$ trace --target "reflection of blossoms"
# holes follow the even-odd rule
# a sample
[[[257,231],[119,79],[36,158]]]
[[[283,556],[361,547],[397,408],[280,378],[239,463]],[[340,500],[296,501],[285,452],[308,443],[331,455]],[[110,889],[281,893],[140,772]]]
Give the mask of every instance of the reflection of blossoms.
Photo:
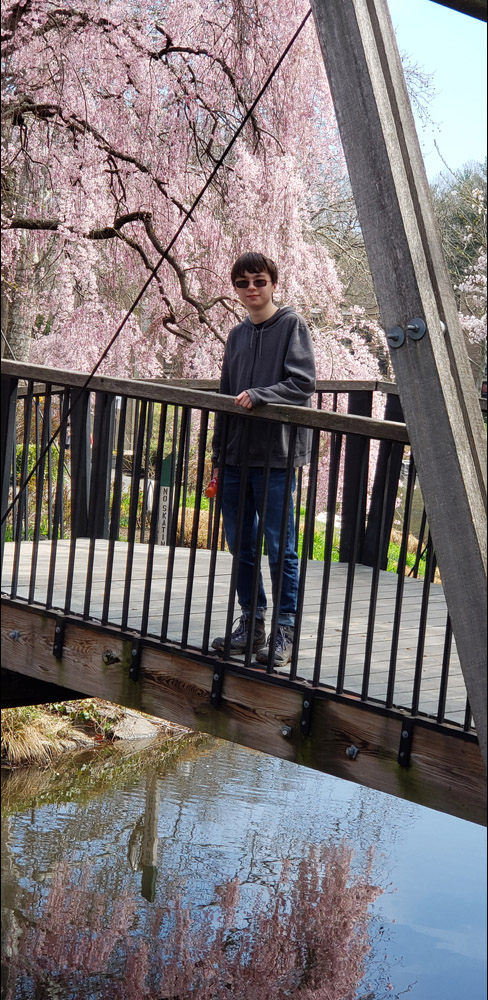
[[[295,870],[285,862],[267,901],[259,895],[246,914],[237,878],[218,887],[211,914],[190,908],[179,895],[170,904],[152,908],[141,927],[143,916],[136,913],[136,901],[125,891],[115,901],[89,885],[90,873],[86,867],[76,879],[67,863],[58,867],[47,896],[40,894],[33,909],[36,913],[34,923],[23,925],[19,939],[13,944],[5,1000],[13,1000],[28,981],[41,991],[45,983],[60,987],[66,1000],[80,1000],[93,993],[100,1000],[156,1000],[162,997],[193,995],[200,1000],[256,1000],[281,1000],[299,993],[301,1000],[352,1000],[364,973],[365,960],[371,948],[368,907],[381,891],[370,884],[371,858],[362,874],[352,870],[353,851],[344,844],[311,846]]]

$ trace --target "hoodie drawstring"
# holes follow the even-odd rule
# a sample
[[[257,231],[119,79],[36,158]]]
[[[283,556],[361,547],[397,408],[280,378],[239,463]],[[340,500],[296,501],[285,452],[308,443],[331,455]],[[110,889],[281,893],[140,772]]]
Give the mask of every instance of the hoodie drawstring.
[[[251,326],[250,343],[250,349],[252,349],[254,344],[254,334],[256,334],[258,339],[258,344],[257,342],[258,350],[258,359],[261,359],[262,355],[262,332],[263,328],[262,325],[259,329],[253,325]]]

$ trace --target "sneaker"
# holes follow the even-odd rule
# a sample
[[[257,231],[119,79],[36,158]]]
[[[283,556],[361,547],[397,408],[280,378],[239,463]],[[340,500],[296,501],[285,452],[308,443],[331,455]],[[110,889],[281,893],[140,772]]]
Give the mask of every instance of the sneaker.
[[[273,661],[274,667],[282,667],[288,664],[291,660],[293,649],[294,630],[293,626],[283,625],[278,625]],[[269,640],[266,648],[258,651],[256,657],[257,661],[263,664],[268,664],[269,656]]]
[[[238,626],[231,634],[230,650],[235,651],[244,652],[246,649],[249,631],[249,615],[245,613],[240,617]],[[256,618],[254,628],[252,651],[256,652],[266,645],[266,641],[265,624],[264,620]],[[216,637],[212,643],[212,648],[221,651],[224,649],[225,637]]]

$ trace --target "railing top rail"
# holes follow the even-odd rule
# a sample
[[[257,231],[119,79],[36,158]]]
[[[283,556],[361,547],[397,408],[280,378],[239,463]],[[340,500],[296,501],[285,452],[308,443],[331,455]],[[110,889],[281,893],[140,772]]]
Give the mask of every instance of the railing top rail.
[[[399,395],[397,384],[385,381],[359,380],[324,380],[318,379],[316,383],[316,391],[328,393],[348,393],[352,391],[369,391]],[[176,379],[169,377],[148,380],[153,384],[162,384],[207,391],[218,389],[219,379]]]
[[[408,444],[409,440],[405,423],[388,421],[285,404],[268,404],[252,410],[239,410],[239,415],[248,419],[265,419],[323,430],[357,434],[371,438],[397,441]],[[98,391],[163,403],[237,414],[233,398],[219,393],[193,389],[164,382],[159,383],[96,375],[90,379],[89,391]],[[6,375],[48,384],[55,390],[64,387],[83,387],[87,378],[87,374],[4,360],[1,371]]]

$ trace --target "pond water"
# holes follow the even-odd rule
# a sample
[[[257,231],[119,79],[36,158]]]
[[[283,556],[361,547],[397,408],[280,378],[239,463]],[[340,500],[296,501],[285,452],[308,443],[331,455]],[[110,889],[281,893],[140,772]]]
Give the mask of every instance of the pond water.
[[[285,1000],[377,1000],[408,995],[413,1000],[480,1000],[486,995],[485,828],[231,744],[209,739],[168,758],[154,745],[136,755],[134,748],[80,755],[54,772],[27,771],[2,776],[2,999],[7,1000],[190,1000]]]

